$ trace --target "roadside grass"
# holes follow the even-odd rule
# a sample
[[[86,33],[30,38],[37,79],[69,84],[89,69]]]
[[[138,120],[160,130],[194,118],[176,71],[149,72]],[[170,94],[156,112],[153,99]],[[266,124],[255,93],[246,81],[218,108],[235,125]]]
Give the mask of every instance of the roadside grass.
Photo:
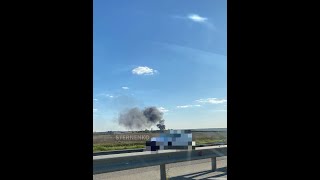
[[[221,142],[225,142],[225,140],[223,139],[215,139],[207,138],[204,138],[195,140],[196,141],[196,145],[200,145],[201,143],[201,145],[206,144],[217,143]]]
[[[133,149],[143,148],[145,147],[145,143],[116,143],[110,144],[112,143],[108,143],[106,144],[94,144],[93,147],[93,152],[108,151],[118,150]]]
[[[131,149],[135,149],[144,148],[145,146],[145,142],[143,141],[139,141],[135,142],[116,142],[110,143],[94,144],[93,147],[93,152],[107,151],[120,150]],[[222,139],[203,138],[202,138],[201,138],[194,140],[196,141],[196,145],[200,145],[215,143],[220,142],[224,142],[224,140]]]

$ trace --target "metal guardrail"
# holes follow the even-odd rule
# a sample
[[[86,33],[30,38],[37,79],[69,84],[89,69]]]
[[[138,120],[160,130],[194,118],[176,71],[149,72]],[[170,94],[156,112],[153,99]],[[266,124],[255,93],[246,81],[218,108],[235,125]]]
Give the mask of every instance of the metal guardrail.
[[[216,157],[227,156],[227,147],[217,147],[213,148],[205,147],[205,148],[188,151],[174,151],[168,150],[164,152],[160,153],[154,153],[146,152],[134,153],[134,155],[126,154],[121,154],[101,156],[93,156],[93,174],[99,174],[104,173],[124,170],[137,168],[160,165],[160,172],[161,180],[165,180],[166,178],[165,165],[171,163],[175,163],[179,162],[196,160],[203,159],[211,158],[212,171],[216,171]]]
[[[131,153],[138,152],[142,152],[146,149],[142,148],[138,148],[136,149],[131,149],[119,150],[107,151],[93,152],[93,156],[109,155],[114,154]],[[209,144],[204,144],[196,145],[196,147],[205,147],[209,146],[222,145],[228,145],[226,144],[216,143],[213,143]]]

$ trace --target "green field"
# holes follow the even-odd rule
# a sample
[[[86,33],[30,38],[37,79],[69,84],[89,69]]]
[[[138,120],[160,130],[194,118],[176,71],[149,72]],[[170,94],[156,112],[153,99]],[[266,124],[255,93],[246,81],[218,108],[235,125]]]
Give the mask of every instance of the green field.
[[[134,144],[113,144],[115,145],[109,144],[97,144],[93,145],[93,152],[107,151],[120,150],[131,149],[135,149],[144,148],[145,146],[145,144],[143,143],[136,143]]]
[[[94,144],[93,147],[93,152],[107,151],[120,150],[131,149],[135,149],[144,148],[145,146],[145,142],[134,142],[136,143],[128,142],[123,143],[119,142],[113,142],[115,143],[110,143]],[[196,140],[196,145],[211,144],[211,143],[224,142],[224,139],[206,138],[201,138]]]
[[[145,146],[145,142],[140,142],[142,143],[121,143],[109,144],[111,143],[105,144],[94,144],[93,147],[93,152],[106,151],[120,150],[129,149],[137,149],[144,148]],[[220,142],[223,142],[223,140],[211,139],[198,139],[200,140],[196,140],[196,144],[208,144]]]
[[[121,140],[117,139],[117,137],[130,135],[131,136],[140,135],[147,136],[150,138],[159,136],[159,132],[139,132],[141,133],[135,132],[127,132],[129,133],[119,134],[102,134],[104,135],[98,134],[94,134],[93,137],[93,152],[106,151],[118,150],[131,149],[144,148],[145,146],[145,140],[132,141],[126,140]],[[196,141],[196,145],[208,144],[220,142],[226,142],[227,138],[227,133],[225,132],[193,132],[193,141]]]
[[[203,138],[205,139],[200,139],[196,140],[196,145],[200,145],[209,144],[213,143],[224,142],[224,139],[214,139],[206,138],[208,139]]]

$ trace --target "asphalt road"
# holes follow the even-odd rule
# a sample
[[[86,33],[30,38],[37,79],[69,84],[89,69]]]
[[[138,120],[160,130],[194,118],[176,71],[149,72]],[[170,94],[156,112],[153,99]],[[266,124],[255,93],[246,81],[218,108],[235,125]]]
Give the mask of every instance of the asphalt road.
[[[175,163],[166,165],[167,172],[167,176],[168,176],[170,180],[203,179],[210,179],[214,180],[222,179],[227,180],[227,174],[226,170],[227,164],[227,156],[222,157],[217,157],[217,170],[214,172],[211,171],[211,159],[205,159]],[[152,167],[139,168],[127,170],[108,173],[93,175],[93,180],[128,180],[126,179],[135,180],[160,180],[160,166],[150,166]]]

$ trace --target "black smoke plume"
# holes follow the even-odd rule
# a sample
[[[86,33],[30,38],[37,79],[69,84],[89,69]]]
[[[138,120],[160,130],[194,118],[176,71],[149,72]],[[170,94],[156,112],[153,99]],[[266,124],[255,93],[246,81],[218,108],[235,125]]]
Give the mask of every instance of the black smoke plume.
[[[120,113],[119,116],[118,121],[119,125],[123,126],[130,130],[135,129],[142,129],[149,128],[152,126],[157,124],[157,127],[161,130],[165,127],[163,117],[163,112],[161,112],[158,108],[154,107],[148,107],[142,110],[138,108],[134,108],[126,110]]]

